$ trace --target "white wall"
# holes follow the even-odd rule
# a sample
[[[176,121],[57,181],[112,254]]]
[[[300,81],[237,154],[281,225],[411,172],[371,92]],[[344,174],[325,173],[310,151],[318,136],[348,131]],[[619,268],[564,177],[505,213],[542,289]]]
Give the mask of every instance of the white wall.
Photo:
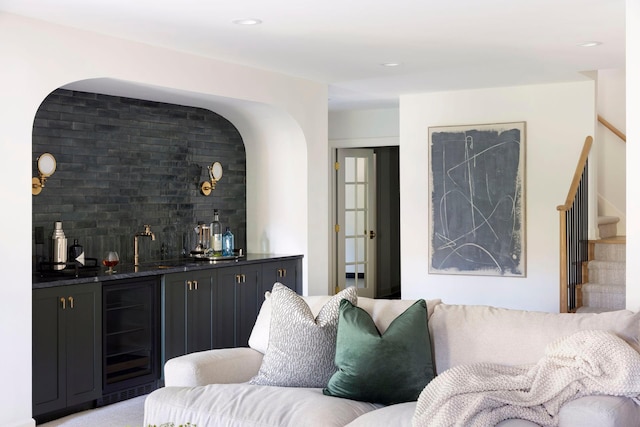
[[[559,311],[559,215],[556,207],[564,202],[584,140],[595,132],[595,82],[587,82],[501,88],[439,93],[406,95],[400,98],[400,171],[401,193],[401,260],[402,298],[439,298],[448,303],[485,304],[504,307],[548,311]],[[434,126],[509,122],[526,121],[526,246],[527,278],[517,278],[428,274],[429,238],[429,205],[428,180],[429,168],[428,127]]]
[[[248,252],[260,251],[261,236],[266,233],[273,252],[304,254],[304,290],[310,294],[326,294],[328,285],[329,173],[329,151],[327,147],[327,86],[313,82],[57,26],[6,14],[0,14],[0,56],[2,63],[0,70],[0,168],[3,202],[0,253],[4,266],[0,298],[3,302],[0,312],[0,338],[4,344],[0,359],[0,373],[4,386],[0,388],[0,425],[12,427],[33,425],[31,417],[31,197],[29,185],[34,166],[31,145],[33,119],[40,104],[49,93],[59,87],[76,82],[77,87],[110,89],[106,93],[117,95],[124,88],[127,94],[157,101],[174,102],[212,109],[231,120],[238,128],[247,146]]]
[[[347,110],[329,111],[329,141],[374,140],[392,138],[397,138],[399,134],[399,115],[398,108],[381,108],[377,109]]]
[[[626,235],[626,143],[603,125],[598,123],[594,145],[595,150],[598,154],[598,215],[615,216],[620,218],[618,225],[618,235]],[[609,69],[597,71],[597,113],[622,132],[626,134],[625,75],[625,69]]]
[[[627,156],[627,219],[627,267],[640,265],[640,220],[640,192],[637,187],[640,182],[640,120],[640,78],[640,26],[640,3],[636,0],[626,0],[626,88]],[[634,268],[627,268],[626,286],[627,290],[626,300],[627,308],[636,311],[640,311],[640,269]]]

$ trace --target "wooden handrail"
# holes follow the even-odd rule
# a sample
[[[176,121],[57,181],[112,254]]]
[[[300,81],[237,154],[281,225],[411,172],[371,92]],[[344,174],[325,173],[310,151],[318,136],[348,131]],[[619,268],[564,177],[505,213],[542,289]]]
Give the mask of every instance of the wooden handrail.
[[[564,204],[557,207],[558,211],[566,211],[570,209],[572,205],[574,199],[576,195],[577,190],[580,183],[581,175],[588,158],[591,147],[593,142],[593,138],[591,136],[587,136],[579,159],[567,197]]]
[[[599,122],[601,123],[612,132],[621,139],[625,142],[626,142],[626,135],[619,130],[609,122],[602,117],[602,116],[598,115],[597,117]]]
[[[591,136],[587,136],[579,159],[565,203],[556,207],[559,212],[560,222],[559,233],[560,231],[560,278],[559,289],[560,293],[559,308],[561,313],[565,313],[569,311],[569,274],[567,267],[569,260],[568,252],[567,219],[567,213],[573,206],[587,162],[590,150],[594,140]]]

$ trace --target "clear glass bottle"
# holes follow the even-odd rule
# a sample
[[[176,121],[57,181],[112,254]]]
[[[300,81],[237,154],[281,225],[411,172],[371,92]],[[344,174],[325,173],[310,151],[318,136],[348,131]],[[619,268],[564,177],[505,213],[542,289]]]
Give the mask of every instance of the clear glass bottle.
[[[231,231],[229,227],[226,227],[226,230],[223,236],[223,256],[233,256],[234,254],[234,236]]]
[[[214,211],[214,219],[210,227],[212,239],[213,256],[222,256],[222,233],[221,224],[219,220],[219,214],[217,208]]]

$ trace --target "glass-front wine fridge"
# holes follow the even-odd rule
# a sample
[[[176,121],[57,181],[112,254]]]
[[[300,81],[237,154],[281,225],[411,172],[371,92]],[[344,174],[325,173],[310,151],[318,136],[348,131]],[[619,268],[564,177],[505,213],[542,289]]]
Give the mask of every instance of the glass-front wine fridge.
[[[98,405],[105,405],[149,393],[158,387],[160,355],[159,334],[160,329],[158,307],[160,287],[157,277],[118,280],[111,283],[107,282],[103,283],[103,396]]]

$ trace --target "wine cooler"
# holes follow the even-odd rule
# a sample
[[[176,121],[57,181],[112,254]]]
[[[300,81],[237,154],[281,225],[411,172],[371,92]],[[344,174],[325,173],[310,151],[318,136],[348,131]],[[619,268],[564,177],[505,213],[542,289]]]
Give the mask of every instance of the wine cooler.
[[[107,281],[103,284],[103,397],[97,404],[104,405],[149,393],[158,387],[160,357],[159,352],[159,333],[160,329],[158,307],[160,286],[156,277],[119,280],[110,285]]]

